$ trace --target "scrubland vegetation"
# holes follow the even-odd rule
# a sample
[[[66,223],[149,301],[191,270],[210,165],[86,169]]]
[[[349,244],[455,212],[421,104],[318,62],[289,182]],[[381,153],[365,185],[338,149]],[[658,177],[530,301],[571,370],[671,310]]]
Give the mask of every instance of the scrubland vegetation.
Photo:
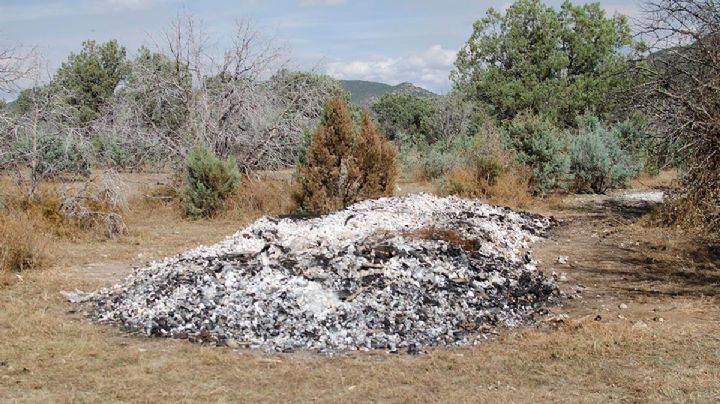
[[[532,199],[560,193],[603,193],[623,186],[640,173],[655,174],[662,168],[677,167],[683,176],[667,207],[657,213],[658,222],[704,224],[718,230],[717,161],[717,6],[714,2],[664,1],[648,3],[641,36],[632,36],[633,28],[624,15],[609,16],[596,2],[578,6],[566,1],[558,10],[535,0],[519,0],[502,12],[492,9],[475,24],[473,33],[458,54],[451,92],[441,97],[412,92],[386,93],[363,112],[334,79],[317,73],[287,71],[282,54],[247,23],[239,23],[231,46],[220,59],[210,57],[200,21],[181,14],[154,48],[142,47],[131,56],[119,42],[83,42],[80,52],[71,54],[50,79],[21,91],[17,99],[0,109],[0,167],[15,185],[3,186],[2,214],[6,223],[28,221],[18,227],[36,236],[37,220],[94,232],[107,239],[125,233],[123,183],[113,172],[160,170],[175,172],[175,182],[163,201],[177,204],[185,218],[214,217],[229,208],[243,209],[233,198],[259,171],[297,168],[291,193],[297,205],[286,213],[316,213],[332,211],[362,199],[393,194],[397,177],[433,183],[437,193],[477,197],[512,206],[527,207]],[[16,232],[7,232],[3,267],[28,268],[40,262],[39,253],[6,246],[28,242]],[[33,58],[6,49],[3,88],[10,89],[19,78],[33,77]],[[71,190],[61,184],[69,180],[86,183]],[[685,11],[675,11],[675,3],[688,6]],[[692,26],[692,30],[678,29],[677,24]]]
[[[3,269],[23,270],[41,265],[46,236],[74,238],[81,232],[108,239],[126,234],[127,196],[119,172],[157,170],[173,173],[173,184],[152,197],[175,206],[185,220],[216,217],[262,205],[245,191],[260,171],[294,169],[293,180],[279,199],[296,201],[284,213],[326,213],[360,200],[394,194],[397,179],[430,182],[437,194],[476,197],[513,207],[528,207],[533,200],[561,193],[604,193],[624,186],[639,174],[653,175],[663,168],[676,167],[681,174],[680,186],[670,194],[670,201],[654,215],[658,224],[683,223],[718,230],[717,137],[717,6],[714,2],[664,1],[649,4],[635,36],[626,16],[606,14],[597,2],[578,6],[566,1],[558,10],[535,0],[519,0],[502,12],[491,9],[475,24],[473,33],[458,54],[450,93],[440,96],[414,92],[386,93],[366,110],[350,102],[350,96],[331,76],[286,70],[282,54],[247,23],[239,23],[231,44],[220,59],[210,57],[200,22],[188,15],[180,15],[153,49],[141,47],[131,57],[121,43],[87,41],[45,82],[32,67],[35,59],[14,49],[4,51],[3,88],[10,89],[20,78],[35,77],[38,84],[22,90],[16,100],[0,108],[0,165],[6,177],[0,207],[3,220]],[[685,11],[676,11],[674,4],[685,4]]]
[[[458,52],[449,93],[439,96],[421,91],[389,92],[365,107],[356,104],[336,79],[316,72],[292,71],[279,49],[248,23],[239,23],[227,50],[211,50],[200,20],[181,14],[153,44],[131,51],[117,41],[84,41],[50,77],[42,76],[40,57],[18,48],[0,49],[0,91],[19,91],[16,101],[0,103],[0,289],[0,321],[5,350],[0,350],[0,392],[15,391],[15,397],[138,401],[176,397],[238,398],[220,384],[242,386],[263,401],[271,394],[286,400],[346,399],[383,401],[389,399],[484,401],[546,398],[557,400],[560,391],[567,400],[708,401],[718,398],[717,288],[720,227],[720,4],[715,0],[647,0],[637,21],[607,13],[599,3],[577,5],[567,0],[557,9],[536,0],[517,0],[502,11],[491,9],[474,24],[472,34]],[[476,198],[499,205],[557,215],[568,223],[540,253],[544,270],[569,272],[588,299],[567,302],[574,319],[552,317],[531,330],[513,331],[479,347],[451,349],[416,359],[328,359],[244,357],[241,362],[205,348],[131,340],[93,324],[76,321],[68,326],[66,310],[56,293],[59,288],[103,286],[84,265],[102,261],[125,266],[215,241],[262,215],[315,215],[334,211],[361,200],[420,190]],[[598,196],[638,184],[646,190],[660,184],[666,201],[641,220]],[[50,370],[23,386],[4,383],[31,371],[10,370],[5,361],[21,362],[28,355]],[[603,210],[571,203],[599,197]],[[567,268],[555,264],[558,256],[577,254]],[[628,311],[616,311],[620,297],[636,304]],[[116,378],[141,387],[142,393],[123,386]],[[169,381],[181,387],[174,393],[163,390]],[[166,376],[159,388],[152,372]],[[19,90],[19,81],[36,83]]]

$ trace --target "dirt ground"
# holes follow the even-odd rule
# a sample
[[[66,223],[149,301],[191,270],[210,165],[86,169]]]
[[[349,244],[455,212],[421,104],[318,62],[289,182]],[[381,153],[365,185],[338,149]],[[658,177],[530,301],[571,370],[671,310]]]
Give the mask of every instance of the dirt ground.
[[[541,401],[578,402],[719,401],[720,397],[720,246],[700,235],[674,229],[652,227],[644,216],[651,206],[639,201],[624,201],[618,194],[609,196],[573,196],[540,203],[534,210],[555,216],[561,222],[549,238],[532,247],[542,270],[554,276],[569,297],[535,326],[505,330],[477,346],[434,349],[416,356],[370,352],[328,357],[305,353],[268,355],[245,349],[236,350],[192,344],[186,341],[147,338],[85,319],[77,306],[63,301],[59,290],[89,290],[119,282],[132,266],[224,238],[251,220],[226,219],[192,222],[181,220],[174,208],[167,206],[130,212],[128,223],[130,234],[117,240],[55,240],[50,247],[56,264],[47,269],[3,276],[0,289],[0,402],[195,402],[199,401],[328,402],[533,402]],[[157,179],[148,175],[130,175],[126,178],[136,193]],[[404,193],[431,189],[425,184],[401,184]],[[661,184],[646,181],[633,184],[638,189],[651,189]],[[558,263],[559,256],[567,256],[567,263]]]

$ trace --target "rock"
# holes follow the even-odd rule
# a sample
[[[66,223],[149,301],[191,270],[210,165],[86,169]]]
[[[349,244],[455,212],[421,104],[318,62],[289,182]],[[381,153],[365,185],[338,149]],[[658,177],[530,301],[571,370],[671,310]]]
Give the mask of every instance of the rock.
[[[628,305],[624,303],[620,303],[622,304],[619,304],[618,308],[622,310],[624,310],[628,309]]]
[[[639,321],[635,323],[634,323],[632,327],[633,330],[640,330],[648,328],[648,325],[643,321]]]
[[[569,257],[567,256],[558,256],[557,261],[558,264],[562,264],[564,265],[568,263]]]
[[[364,201],[336,213],[314,218],[262,218],[218,244],[197,248],[135,270],[122,284],[92,293],[90,300],[95,318],[154,336],[184,338],[194,342],[209,342],[234,348],[246,345],[270,351],[308,350],[329,353],[340,351],[377,349],[392,352],[420,353],[425,346],[469,344],[500,327],[526,324],[560,296],[556,284],[538,271],[526,248],[546,234],[555,221],[542,216],[522,213],[458,197],[440,198],[425,194]]]
[[[60,291],[60,293],[65,299],[71,303],[80,303],[88,301],[93,298],[93,294],[80,291],[76,289],[75,291]]]

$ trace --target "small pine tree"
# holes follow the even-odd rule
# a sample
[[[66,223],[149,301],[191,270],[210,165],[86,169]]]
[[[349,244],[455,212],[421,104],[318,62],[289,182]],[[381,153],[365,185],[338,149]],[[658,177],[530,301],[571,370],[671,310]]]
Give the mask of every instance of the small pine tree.
[[[181,200],[184,213],[190,217],[209,217],[216,213],[222,206],[226,198],[238,183],[240,176],[236,163],[230,159],[224,161],[219,159],[207,146],[197,146],[190,151],[186,157],[184,185],[181,192]]]
[[[366,113],[358,135],[353,130],[352,117],[346,101],[340,97],[336,97],[327,102],[322,122],[315,131],[305,154],[304,162],[298,165],[297,174],[300,186],[295,198],[301,210],[306,212],[325,213],[342,208],[363,199],[378,197],[392,194],[397,173],[394,147],[382,138]]]

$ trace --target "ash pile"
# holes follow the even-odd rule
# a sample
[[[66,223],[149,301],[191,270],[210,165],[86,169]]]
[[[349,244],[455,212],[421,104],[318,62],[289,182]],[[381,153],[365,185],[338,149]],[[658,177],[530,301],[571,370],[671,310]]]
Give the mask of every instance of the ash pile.
[[[552,225],[551,219],[454,197],[439,198],[426,194],[364,201],[333,214],[314,218],[263,218],[216,245],[201,247],[136,270],[122,284],[95,292],[89,297],[97,319],[135,329],[152,336],[183,338],[222,345],[255,347],[270,351],[310,350],[330,353],[339,351],[377,349],[416,352],[427,346],[472,343],[498,327],[525,324],[558,296],[558,288],[536,268],[526,248],[545,235]]]

